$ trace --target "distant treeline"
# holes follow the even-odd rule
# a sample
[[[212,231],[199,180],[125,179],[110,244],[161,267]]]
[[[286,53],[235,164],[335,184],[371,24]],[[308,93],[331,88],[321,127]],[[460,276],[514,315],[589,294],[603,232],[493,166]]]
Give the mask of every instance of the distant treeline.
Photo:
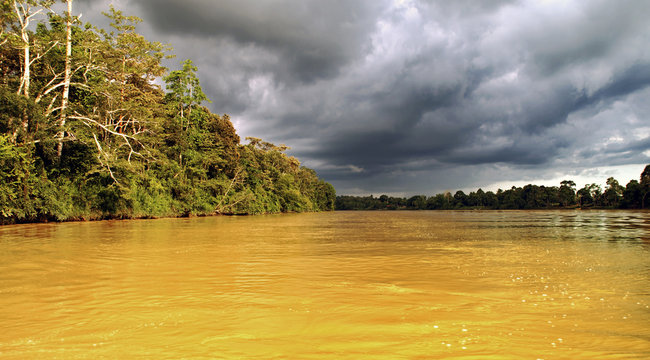
[[[647,207],[650,196],[650,165],[647,165],[641,175],[640,181],[632,180],[623,188],[614,178],[607,179],[607,187],[603,190],[598,184],[589,184],[580,189],[576,189],[576,184],[570,180],[562,181],[559,187],[555,186],[549,187],[545,186],[529,185],[503,190],[499,189],[496,193],[479,189],[466,195],[463,191],[456,191],[453,195],[449,192],[429,197],[422,195],[417,195],[407,198],[382,196],[336,196],[336,210],[443,210],[466,209],[542,209],[565,208],[610,208],[641,209]]]
[[[110,30],[99,29],[89,24],[82,25],[70,10],[73,1],[67,0],[68,11],[57,13],[50,8],[54,1],[0,1],[0,224],[31,221],[203,215],[212,214],[246,214],[333,210],[336,190],[330,184],[320,180],[314,171],[301,166],[297,159],[285,154],[286,146],[272,144],[257,138],[248,138],[248,144],[242,144],[228,116],[214,114],[201,104],[207,100],[196,75],[197,69],[190,60],[184,61],[180,70],[168,72],[161,63],[170,49],[162,44],[148,41],[134,30],[139,18],[127,16],[112,8],[106,15],[111,25]],[[166,91],[156,84],[164,81]]]

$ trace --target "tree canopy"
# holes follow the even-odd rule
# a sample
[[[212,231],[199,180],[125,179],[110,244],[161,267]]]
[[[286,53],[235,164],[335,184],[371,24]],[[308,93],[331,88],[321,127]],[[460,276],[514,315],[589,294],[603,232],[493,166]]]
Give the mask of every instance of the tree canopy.
[[[650,165],[647,165],[640,177],[640,181],[632,180],[624,187],[619,184],[617,180],[612,177],[607,179],[607,186],[604,191],[596,184],[588,184],[577,190],[575,182],[568,180],[561,181],[560,186],[539,186],[530,184],[522,187],[512,187],[511,189],[485,192],[481,189],[466,194],[459,190],[452,196],[450,192],[427,197],[423,195],[417,195],[409,198],[382,196],[336,196],[336,210],[426,210],[487,209],[543,209],[576,208],[642,209],[647,207],[650,190]]]
[[[64,0],[68,10],[60,14],[53,11],[53,0],[15,0],[0,2],[0,158],[0,223],[49,220],[95,219],[219,214],[251,214],[275,212],[332,210],[335,202],[335,188],[319,178],[313,170],[301,166],[299,161],[285,153],[288,147],[254,139],[242,145],[228,115],[216,115],[203,105],[210,101],[202,90],[195,65],[189,59],[182,61],[180,69],[169,72],[162,64],[163,59],[172,57],[169,46],[148,40],[137,32],[138,18],[126,15],[112,7],[105,15],[110,21],[110,29],[100,29],[90,24],[83,24],[72,14],[72,0]],[[162,79],[165,89],[158,85]]]

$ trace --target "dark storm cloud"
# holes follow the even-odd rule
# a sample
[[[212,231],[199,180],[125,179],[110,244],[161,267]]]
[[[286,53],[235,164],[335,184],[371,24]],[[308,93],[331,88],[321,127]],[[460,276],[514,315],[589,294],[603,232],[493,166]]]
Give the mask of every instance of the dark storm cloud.
[[[610,83],[596,91],[594,95],[589,97],[585,105],[598,101],[603,101],[614,100],[647,87],[650,86],[650,63],[643,63],[641,64],[635,64],[627,68],[615,77]]]
[[[232,1],[192,0],[182,1],[170,0],[145,0],[136,2],[150,20],[153,28],[163,34],[171,34],[184,33],[192,36],[209,38],[218,37],[229,38],[242,45],[251,44],[269,49],[280,54],[286,67],[273,70],[283,72],[284,79],[295,76],[303,82],[337,75],[340,67],[361,54],[366,46],[367,33],[374,27],[374,17],[379,9],[378,2],[339,0],[334,1],[304,0],[300,1],[282,0]]]
[[[141,29],[150,39],[172,44],[178,57],[169,66],[189,57],[199,66],[199,75],[214,112],[230,114],[242,136],[256,136],[292,146],[292,153],[336,186],[340,193],[394,192],[407,194],[477,186],[509,180],[546,179],[609,165],[643,164],[650,161],[650,87],[649,21],[650,2],[641,0],[541,1],[463,1],[409,0],[354,1],[286,0],[232,1],[114,0],[115,6],[144,19]],[[77,2],[82,10],[91,13],[84,20],[96,19],[97,5],[107,2],[87,0]]]

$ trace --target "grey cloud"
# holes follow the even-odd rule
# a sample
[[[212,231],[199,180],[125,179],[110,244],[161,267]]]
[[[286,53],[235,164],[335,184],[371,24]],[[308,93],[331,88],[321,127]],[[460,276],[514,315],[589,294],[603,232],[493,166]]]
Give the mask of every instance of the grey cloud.
[[[114,2],[126,12],[144,18],[143,32],[150,39],[172,44],[179,58],[168,64],[173,68],[180,59],[191,58],[198,66],[203,88],[214,103],[209,106],[217,113],[230,113],[242,136],[259,136],[273,142],[290,144],[292,153],[336,186],[340,193],[388,192],[409,194],[462,188],[513,179],[534,179],[590,167],[650,162],[648,137],[639,136],[640,130],[650,132],[646,114],[650,111],[650,56],[647,52],[650,2],[627,0],[614,2],[603,0],[552,2],[407,0],[403,1],[339,1],[299,0],[227,1],[122,0]],[[88,12],[103,1],[79,0],[79,8]],[[96,18],[98,11],[94,10],[85,20]]]
[[[281,55],[282,61],[286,63],[286,68],[279,67],[273,71],[282,74],[284,80],[288,81],[295,77],[301,81],[310,82],[320,78],[336,76],[340,68],[354,58],[361,55],[366,45],[367,34],[374,27],[373,16],[379,9],[380,2],[356,1],[327,1],[311,0],[298,2],[287,0],[233,1],[221,1],[217,4],[208,0],[193,0],[180,2],[173,0],[145,0],[136,2],[155,30],[163,34],[184,33],[191,36],[208,39],[227,38],[245,46],[252,44],[269,49]]]
[[[614,154],[628,153],[635,154],[639,151],[645,151],[650,150],[650,136],[642,139],[633,141],[627,143],[619,144],[614,144],[605,147],[604,151],[605,153]]]
[[[589,97],[587,103],[591,103],[598,101],[613,100],[645,88],[650,85],[650,62],[646,63],[637,63],[624,70],[613,79],[607,85],[595,92],[595,94]]]

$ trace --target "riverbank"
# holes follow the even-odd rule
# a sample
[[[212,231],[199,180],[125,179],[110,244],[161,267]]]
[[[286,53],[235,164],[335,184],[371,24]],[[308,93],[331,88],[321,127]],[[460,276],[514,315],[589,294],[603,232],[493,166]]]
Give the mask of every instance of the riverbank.
[[[577,208],[588,209],[643,209],[647,207],[650,190],[650,165],[647,165],[640,176],[640,181],[632,180],[624,187],[615,179],[611,177],[607,179],[607,186],[604,190],[597,184],[586,184],[583,188],[577,189],[575,182],[568,180],[563,180],[559,186],[540,186],[531,184],[521,187],[512,187],[506,190],[499,189],[495,192],[479,189],[468,194],[460,190],[456,191],[453,195],[449,191],[432,196],[416,195],[409,197],[398,197],[383,195],[376,197],[372,195],[364,196],[341,195],[337,196],[335,209],[340,210],[461,210],[465,209],[494,210],[573,209]]]
[[[93,222],[123,220],[138,220],[161,219],[188,218],[217,217],[222,216],[227,217],[267,215],[282,214],[311,213],[316,213],[324,211],[335,211],[331,209],[327,210],[302,211],[298,212],[294,211],[257,213],[253,214],[245,213],[200,213],[196,214],[190,213],[186,213],[177,215],[157,216],[148,215],[142,216],[114,216],[92,217],[83,217],[69,218],[61,220],[54,218],[40,218],[27,220],[11,221],[13,219],[0,219],[0,226],[25,224],[52,223],[85,222]]]

